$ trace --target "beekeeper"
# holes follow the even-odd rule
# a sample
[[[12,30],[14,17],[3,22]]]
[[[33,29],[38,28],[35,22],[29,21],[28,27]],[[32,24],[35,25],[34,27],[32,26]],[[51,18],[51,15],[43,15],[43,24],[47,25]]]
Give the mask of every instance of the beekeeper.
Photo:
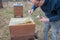
[[[43,40],[48,40],[48,33],[51,27],[52,29],[52,40],[58,40],[58,33],[60,29],[60,0],[30,0],[33,4],[32,9],[27,11],[29,12],[27,13],[32,14],[35,10],[36,8],[40,7],[43,11],[45,13],[46,17],[42,17],[38,19],[39,21],[44,23],[43,32],[44,32],[43,35]]]

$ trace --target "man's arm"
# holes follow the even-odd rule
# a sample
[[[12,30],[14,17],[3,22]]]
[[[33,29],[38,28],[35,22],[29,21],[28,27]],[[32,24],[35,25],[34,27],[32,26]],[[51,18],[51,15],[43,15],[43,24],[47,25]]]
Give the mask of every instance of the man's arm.
[[[37,8],[34,4],[32,7],[32,8],[34,12],[36,8]]]
[[[28,12],[30,15],[34,12],[37,7],[34,5],[33,5],[30,11],[29,9]]]
[[[50,23],[51,22],[60,20],[60,9],[57,10],[57,15],[49,18]]]

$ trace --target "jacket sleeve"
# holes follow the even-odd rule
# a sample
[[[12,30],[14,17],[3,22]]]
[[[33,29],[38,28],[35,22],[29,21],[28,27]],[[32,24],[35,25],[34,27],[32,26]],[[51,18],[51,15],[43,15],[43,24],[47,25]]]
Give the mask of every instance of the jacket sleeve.
[[[60,9],[57,10],[57,15],[49,18],[50,22],[56,21],[60,20]]]
[[[34,4],[32,7],[32,8],[34,12],[36,8],[37,8]]]

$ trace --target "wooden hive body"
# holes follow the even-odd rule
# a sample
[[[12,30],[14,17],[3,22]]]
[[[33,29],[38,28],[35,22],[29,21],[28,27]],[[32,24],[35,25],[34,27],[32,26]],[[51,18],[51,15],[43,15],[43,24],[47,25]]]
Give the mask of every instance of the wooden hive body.
[[[35,27],[35,23],[27,23],[29,24],[25,24],[13,25],[9,25],[10,32],[11,38],[11,40],[18,40],[16,39],[21,40],[34,40],[34,35]],[[11,21],[12,21],[12,20],[11,19]]]

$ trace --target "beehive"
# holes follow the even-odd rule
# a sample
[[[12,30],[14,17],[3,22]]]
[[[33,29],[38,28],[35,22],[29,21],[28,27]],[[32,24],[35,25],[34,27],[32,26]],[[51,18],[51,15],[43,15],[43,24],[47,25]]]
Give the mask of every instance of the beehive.
[[[9,25],[10,33],[11,36],[11,40],[34,40],[34,35],[35,27],[35,23],[32,21],[31,23],[27,23],[25,24],[21,21],[24,21],[25,18],[11,18]],[[22,22],[20,23],[14,24],[16,23],[13,22]]]
[[[23,17],[23,4],[14,4],[14,17]]]

